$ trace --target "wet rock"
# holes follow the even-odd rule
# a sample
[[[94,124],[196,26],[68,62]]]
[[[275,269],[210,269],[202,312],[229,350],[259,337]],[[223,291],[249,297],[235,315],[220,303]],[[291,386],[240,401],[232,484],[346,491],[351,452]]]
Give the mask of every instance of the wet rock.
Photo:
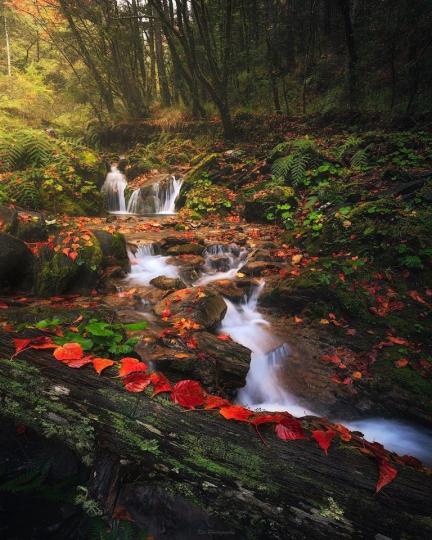
[[[16,230],[18,223],[18,212],[14,208],[1,205],[0,208],[0,232],[8,233],[13,234]]]
[[[164,290],[174,290],[185,289],[186,285],[181,279],[177,278],[170,278],[166,276],[158,276],[150,281],[150,284],[159,289]]]
[[[247,290],[250,288],[251,280],[241,280],[235,281],[226,279],[212,282],[208,285],[208,288],[213,289],[224,297],[237,302],[243,299]]]
[[[126,270],[130,268],[129,258],[128,258],[126,241],[123,235],[119,233],[112,233],[102,230],[92,230],[92,232],[99,242],[102,250],[103,259],[102,260],[102,264],[107,267],[112,266],[119,266]]]
[[[260,276],[265,274],[266,272],[271,271],[278,267],[278,264],[267,261],[263,261],[259,260],[260,261],[251,261],[246,264],[240,271],[248,276]]]
[[[183,235],[174,235],[176,236],[171,235],[164,238],[160,243],[161,249],[167,249],[172,246],[183,244],[188,244],[192,242],[197,243],[195,242],[202,243],[202,240],[196,237],[187,236]]]
[[[155,306],[154,310],[156,314],[160,316],[168,310],[170,314],[170,319],[177,319],[184,318],[192,320],[198,323],[205,328],[212,328],[221,322],[226,312],[227,307],[221,295],[216,292],[209,289],[195,288],[197,289],[184,289],[173,293],[167,296]]]
[[[0,233],[0,289],[7,288],[24,290],[28,290],[32,287],[34,276],[33,272],[34,268],[34,259],[33,255],[24,242],[6,233]]]
[[[174,245],[168,248],[166,252],[169,255],[180,255],[184,254],[201,255],[204,251],[204,246],[200,244],[196,243],[188,243],[184,244]]]
[[[8,233],[26,242],[41,242],[46,241],[48,237],[45,220],[42,214],[30,211],[18,211],[14,208],[5,206],[0,206],[0,231]]]
[[[145,357],[150,358],[155,366],[172,380],[177,381],[187,378],[198,380],[211,392],[221,392],[232,398],[236,390],[244,386],[250,363],[251,351],[245,347],[232,341],[223,341],[213,334],[205,331],[194,332],[193,337],[197,343],[197,349],[187,353],[181,352],[182,348],[172,349],[158,346],[152,351],[147,351]],[[204,352],[198,359],[196,353]]]

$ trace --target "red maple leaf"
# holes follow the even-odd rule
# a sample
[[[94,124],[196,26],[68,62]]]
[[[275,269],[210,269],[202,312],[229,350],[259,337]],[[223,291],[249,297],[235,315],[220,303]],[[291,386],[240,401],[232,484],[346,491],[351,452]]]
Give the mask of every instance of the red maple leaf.
[[[16,338],[13,340],[15,344],[15,354],[14,356],[18,354],[25,349],[29,348],[30,342],[31,344],[31,339],[24,339]]]
[[[145,363],[133,358],[126,357],[120,361],[121,365],[119,372],[120,377],[125,377],[131,373],[136,372],[146,371],[148,367]]]
[[[171,392],[173,387],[165,375],[159,372],[154,372],[149,375],[151,381],[153,385],[153,396],[163,392]]]
[[[85,357],[75,360],[71,360],[66,362],[68,367],[71,368],[77,369],[83,367],[83,366],[93,362],[93,356],[85,356]]]
[[[328,450],[331,444],[331,443],[337,432],[330,429],[326,431],[318,430],[312,431],[312,437],[316,440],[318,444],[325,453],[328,454]]]
[[[220,414],[225,418],[229,420],[235,420],[244,422],[248,422],[249,419],[253,412],[241,406],[237,405],[232,405],[230,406],[222,407],[220,410]]]
[[[68,361],[81,359],[84,355],[83,350],[80,344],[76,343],[67,343],[62,346],[56,349],[53,354],[56,359],[62,362],[68,363]]]
[[[376,486],[376,491],[377,493],[385,486],[391,482],[395,479],[398,473],[397,469],[390,465],[387,459],[379,459],[379,477]]]
[[[205,401],[205,393],[201,386],[197,381],[189,380],[182,380],[175,384],[171,396],[172,401],[188,409],[194,409],[195,407],[203,405]]]
[[[150,376],[142,372],[135,372],[131,373],[126,377],[122,380],[127,391],[134,393],[138,393],[143,391],[152,382]]]
[[[275,431],[277,436],[284,441],[293,440],[305,439],[306,435],[304,434],[303,429],[300,422],[296,419],[287,417],[282,419],[275,427]]]
[[[230,402],[226,399],[223,398],[219,396],[211,395],[207,395],[206,398],[204,408],[207,410],[215,409],[230,405]]]
[[[216,337],[220,340],[223,341],[230,341],[231,339],[232,338],[228,335],[220,334]]]

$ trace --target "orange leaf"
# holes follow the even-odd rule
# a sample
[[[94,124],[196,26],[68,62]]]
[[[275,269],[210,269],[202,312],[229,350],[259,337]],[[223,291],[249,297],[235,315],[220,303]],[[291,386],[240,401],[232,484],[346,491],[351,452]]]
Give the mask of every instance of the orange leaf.
[[[220,397],[221,396],[207,395],[204,407],[207,411],[208,410],[219,408],[226,406],[230,404],[229,401],[225,399]]]
[[[94,368],[99,375],[103,372],[102,371],[111,366],[114,365],[115,362],[109,359],[101,358],[94,358],[92,361]]]
[[[171,384],[165,375],[159,372],[152,372],[149,377],[154,387],[153,390],[153,396],[163,392],[171,392],[172,388]]]
[[[352,378],[353,378],[358,380],[362,378],[362,373],[359,371],[355,371],[354,373],[353,371]]]
[[[68,361],[81,359],[84,355],[83,350],[80,344],[76,343],[65,343],[62,347],[58,347],[53,354],[56,359],[62,362],[68,363]]]
[[[171,399],[176,403],[186,408],[193,409],[198,406],[203,405],[205,400],[205,394],[201,386],[197,381],[189,380],[182,380],[175,384],[171,395]]]
[[[77,259],[78,255],[79,254],[75,251],[71,251],[68,256],[69,256],[69,257],[73,262]]]
[[[216,337],[220,340],[223,341],[230,341],[231,339],[232,338],[228,335],[220,334]]]
[[[121,360],[121,366],[119,372],[120,377],[124,377],[134,372],[146,371],[148,367],[147,364],[136,359],[127,357]]]
[[[395,367],[399,368],[403,368],[407,366],[409,364],[409,360],[405,358],[403,358],[394,362]]]
[[[253,412],[241,406],[237,405],[231,405],[233,406],[228,406],[220,408],[220,414],[225,418],[229,420],[236,420],[240,421],[247,422],[250,417],[253,413]]]

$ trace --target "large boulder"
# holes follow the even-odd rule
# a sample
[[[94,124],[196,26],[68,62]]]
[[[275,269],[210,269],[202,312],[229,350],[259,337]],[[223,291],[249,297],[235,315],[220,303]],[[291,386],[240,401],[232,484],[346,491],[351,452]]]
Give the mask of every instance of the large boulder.
[[[170,380],[175,381],[186,379],[198,380],[206,387],[209,392],[222,393],[228,397],[232,398],[237,390],[245,385],[251,357],[251,351],[245,347],[231,340],[227,341],[219,339],[216,335],[206,331],[198,331],[192,335],[198,346],[195,350],[184,353],[180,347],[171,348],[163,347],[157,347],[152,351],[145,349],[141,351],[144,357],[150,359],[156,368],[168,376]]]
[[[155,313],[160,316],[166,314],[174,320],[183,318],[193,320],[205,328],[212,328],[221,322],[226,312],[227,308],[226,304],[221,295],[216,292],[209,289],[197,288],[192,289],[183,289],[170,294],[157,304],[154,308]]]
[[[93,234],[99,242],[102,252],[103,259],[101,260],[104,267],[119,266],[127,271],[130,267],[130,263],[127,251],[127,246],[125,238],[121,233],[112,233],[102,230],[92,230]]]
[[[177,278],[172,278],[165,276],[158,276],[150,281],[150,284],[159,289],[164,290],[176,290],[185,289],[186,285],[181,279]]]
[[[69,293],[89,294],[98,284],[103,266],[103,254],[101,246],[97,238],[93,235],[90,239],[81,244],[78,250],[78,257],[74,260],[61,249],[56,251],[50,247],[44,247],[40,252],[36,274],[35,289],[36,294],[43,296],[59,295]]]
[[[34,256],[24,243],[20,240],[6,233],[0,233],[0,289],[12,289],[27,290],[31,289],[33,283],[34,269]]]
[[[166,252],[169,255],[175,256],[178,255],[202,255],[205,249],[203,245],[196,243],[183,243],[185,244],[174,245],[168,248]]]
[[[0,232],[9,233],[13,235],[16,230],[18,223],[18,213],[15,208],[6,206],[4,205],[0,205]]]
[[[48,234],[45,220],[42,214],[37,212],[27,211],[25,212],[19,211],[17,225],[14,235],[26,242],[32,243],[43,242],[48,239]]]

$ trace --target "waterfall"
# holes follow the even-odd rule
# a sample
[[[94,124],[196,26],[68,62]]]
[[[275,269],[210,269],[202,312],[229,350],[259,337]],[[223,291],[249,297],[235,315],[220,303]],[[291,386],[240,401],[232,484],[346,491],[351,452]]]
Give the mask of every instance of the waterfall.
[[[139,213],[141,200],[140,191],[141,193],[141,188],[137,188],[132,194],[128,202],[127,211],[127,213],[130,213],[135,214]]]
[[[216,244],[206,248],[203,255],[205,259],[203,270],[203,274],[196,283],[196,285],[205,285],[213,281],[227,279],[233,279],[241,268],[246,264],[247,260],[248,252],[245,248],[241,248],[235,244],[226,245],[222,244]]]
[[[126,213],[125,190],[127,186],[126,176],[120,172],[116,165],[112,165],[111,170],[107,175],[104,183],[102,187],[102,192],[106,195],[107,201],[107,207],[110,212]]]
[[[178,277],[178,268],[166,262],[170,258],[156,254],[155,247],[151,244],[147,244],[139,247],[135,254],[129,253],[129,257],[131,262],[131,272],[127,279],[135,285],[142,286],[147,286],[154,277],[163,276],[174,278]]]
[[[174,214],[176,210],[175,205],[180,192],[183,181],[181,178],[177,179],[173,174],[166,185],[160,183],[154,184],[155,212],[157,214]]]

